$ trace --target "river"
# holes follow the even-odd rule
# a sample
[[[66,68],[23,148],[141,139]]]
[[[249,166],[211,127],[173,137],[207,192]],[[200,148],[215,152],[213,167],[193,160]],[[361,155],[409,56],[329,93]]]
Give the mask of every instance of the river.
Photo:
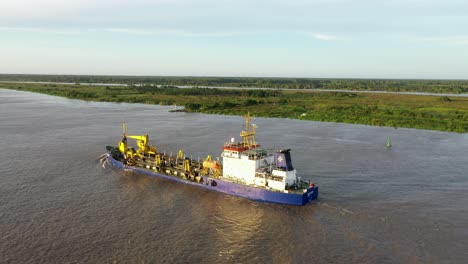
[[[172,107],[137,104],[88,102],[26,92],[0,89],[0,234],[0,263],[402,263],[465,263],[468,258],[468,134],[451,133],[425,130],[393,128],[269,118],[257,118],[253,121],[258,125],[257,141],[267,148],[292,148],[293,164],[301,177],[320,185],[320,199],[304,207],[260,203],[148,176],[100,167],[99,157],[104,151],[105,145],[118,143],[122,134],[122,122],[127,122],[129,134],[149,133],[151,142],[162,150],[175,153],[181,148],[192,157],[219,156],[222,145],[232,137],[238,137],[244,120],[240,117],[186,113],[168,113]],[[387,136],[392,138],[393,148],[386,149]]]

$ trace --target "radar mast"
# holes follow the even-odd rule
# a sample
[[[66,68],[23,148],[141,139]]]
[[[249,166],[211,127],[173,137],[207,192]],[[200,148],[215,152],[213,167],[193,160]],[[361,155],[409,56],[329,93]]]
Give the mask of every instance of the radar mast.
[[[249,111],[248,113],[245,121],[246,126],[245,129],[247,130],[242,130],[240,134],[240,135],[243,139],[244,148],[245,147],[253,147],[257,146],[257,144],[255,140],[256,130],[257,126],[255,124],[251,124],[251,117]]]

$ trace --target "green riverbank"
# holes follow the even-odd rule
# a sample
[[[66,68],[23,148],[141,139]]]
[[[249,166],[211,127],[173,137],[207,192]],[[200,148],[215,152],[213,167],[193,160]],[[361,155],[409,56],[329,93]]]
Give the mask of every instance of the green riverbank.
[[[158,88],[153,86],[131,86],[125,87],[46,84],[5,83],[0,83],[0,87],[23,91],[27,91],[90,101],[142,103],[168,105],[183,105],[188,112],[198,112],[215,114],[242,115],[248,112],[255,116],[288,118],[332,122],[337,122],[383,126],[427,129],[465,133],[468,132],[468,97],[416,95],[340,92],[316,92],[308,90],[300,91],[221,89],[189,88],[184,89],[168,86]]]

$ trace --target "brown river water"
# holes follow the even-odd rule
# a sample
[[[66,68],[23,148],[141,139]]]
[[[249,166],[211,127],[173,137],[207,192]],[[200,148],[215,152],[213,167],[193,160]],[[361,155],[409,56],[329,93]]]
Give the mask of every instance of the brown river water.
[[[193,157],[219,156],[223,143],[238,135],[243,123],[242,117],[168,112],[172,107],[146,105],[87,102],[31,93],[0,89],[0,263],[467,263],[468,252],[468,134],[280,119],[257,118],[253,121],[259,126],[257,140],[267,149],[292,148],[293,164],[302,178],[320,185],[319,200],[303,207],[260,203],[157,178],[102,167],[98,159],[106,145],[118,143],[122,133],[121,123],[126,120],[129,134],[149,133],[151,142],[167,152],[176,153],[180,148]],[[394,143],[390,150],[385,147],[389,135]]]

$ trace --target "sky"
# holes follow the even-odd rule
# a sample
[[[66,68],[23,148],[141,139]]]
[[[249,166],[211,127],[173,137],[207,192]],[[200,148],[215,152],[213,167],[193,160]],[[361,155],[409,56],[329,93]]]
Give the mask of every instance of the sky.
[[[307,77],[312,78],[393,78],[436,79],[468,79],[468,0],[314,0],[144,0],[0,0],[0,73],[122,75],[187,76]]]

